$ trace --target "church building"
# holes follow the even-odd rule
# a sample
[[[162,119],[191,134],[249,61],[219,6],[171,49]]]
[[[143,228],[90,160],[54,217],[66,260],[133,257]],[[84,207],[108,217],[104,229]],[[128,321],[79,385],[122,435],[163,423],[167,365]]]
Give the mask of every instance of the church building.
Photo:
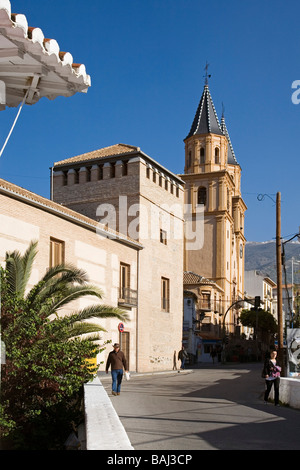
[[[213,327],[217,325],[222,327],[226,325],[227,332],[231,333],[235,332],[238,325],[238,310],[233,304],[238,300],[244,298],[244,249],[245,245],[244,228],[244,215],[246,207],[241,194],[241,168],[236,158],[223,115],[220,122],[217,115],[208,84],[207,79],[204,88],[190,131],[184,140],[185,144],[185,163],[184,174],[179,176],[185,181],[185,203],[189,204],[194,218],[199,210],[203,210],[203,242],[196,250],[185,248],[184,263],[185,279],[208,279],[214,282],[218,288],[208,287],[207,283],[198,282],[197,289],[198,294],[197,305],[199,314],[205,317],[205,322]],[[184,289],[191,289],[189,282]]]

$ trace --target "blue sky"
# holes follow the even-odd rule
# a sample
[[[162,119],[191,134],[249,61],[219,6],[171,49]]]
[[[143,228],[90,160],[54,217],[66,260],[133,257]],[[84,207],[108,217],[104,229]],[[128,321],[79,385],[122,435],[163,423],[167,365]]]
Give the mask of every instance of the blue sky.
[[[24,107],[10,140],[0,160],[0,176],[47,198],[50,194],[49,167],[56,161],[118,143],[138,146],[147,154],[175,173],[182,173],[184,165],[184,139],[188,133],[203,90],[205,62],[210,64],[210,91],[220,118],[224,102],[226,122],[237,159],[242,169],[242,194],[248,208],[245,221],[245,234],[248,241],[265,241],[275,238],[276,193],[281,191],[282,207],[282,236],[287,237],[299,231],[299,152],[300,106],[292,103],[292,83],[300,78],[300,39],[298,2],[291,0],[283,1],[195,0],[86,0],[80,3],[72,0],[11,0],[12,12],[25,14],[30,26],[40,27],[46,37],[56,39],[62,51],[70,51],[75,62],[84,63],[93,83],[87,94],[78,94],[70,98],[60,97],[53,101],[44,98],[37,105]],[[2,146],[18,110],[8,108],[0,113],[0,146]],[[262,202],[257,199],[258,194],[268,194]]]

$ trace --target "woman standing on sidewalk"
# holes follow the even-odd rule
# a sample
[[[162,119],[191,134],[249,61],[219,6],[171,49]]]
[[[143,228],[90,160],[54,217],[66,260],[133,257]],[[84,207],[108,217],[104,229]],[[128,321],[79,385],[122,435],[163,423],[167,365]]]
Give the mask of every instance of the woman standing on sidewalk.
[[[281,367],[276,363],[277,351],[272,351],[269,358],[266,359],[264,364],[263,373],[264,379],[265,377],[266,388],[264,396],[264,402],[267,403],[270,392],[273,384],[274,386],[274,398],[275,406],[279,406],[279,395],[280,375]]]

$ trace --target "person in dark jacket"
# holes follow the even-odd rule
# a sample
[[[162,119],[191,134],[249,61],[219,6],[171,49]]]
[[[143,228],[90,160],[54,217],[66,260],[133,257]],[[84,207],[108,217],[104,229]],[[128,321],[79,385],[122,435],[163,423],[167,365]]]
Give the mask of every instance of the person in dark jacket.
[[[178,354],[178,358],[181,362],[181,369],[184,370],[185,368],[185,362],[188,357],[188,354],[183,345],[182,348],[179,352]]]
[[[106,374],[110,366],[111,368],[112,382],[112,395],[120,395],[122,379],[123,379],[123,370],[125,369],[126,372],[128,372],[127,361],[124,354],[120,349],[120,345],[116,342],[113,346],[114,350],[109,353],[106,364]]]
[[[276,359],[277,355],[277,351],[271,351],[270,358],[266,358],[264,365],[263,371],[264,379],[265,377],[266,388],[264,396],[264,402],[267,403],[270,392],[274,385],[274,398],[275,406],[279,406],[279,395],[280,375],[281,367],[277,363]]]

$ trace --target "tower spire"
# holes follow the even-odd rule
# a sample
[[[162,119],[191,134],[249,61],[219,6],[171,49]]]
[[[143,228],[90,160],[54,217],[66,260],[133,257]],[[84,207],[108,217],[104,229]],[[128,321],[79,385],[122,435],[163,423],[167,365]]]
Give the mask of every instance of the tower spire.
[[[229,135],[225,121],[224,111],[225,111],[224,105],[222,102],[222,109],[221,128],[223,133],[226,137],[228,142],[228,163],[231,164],[237,165],[238,164],[231,141]]]
[[[208,84],[208,80],[211,75],[208,74],[208,68],[209,64],[206,62],[205,71],[206,71],[205,78],[205,84],[203,92],[188,136],[186,138],[190,137],[193,135],[198,135],[211,133],[219,135],[223,135],[221,127],[216,111],[209,89]]]
[[[205,86],[208,86],[208,80],[211,76],[212,75],[208,74],[208,69],[209,65],[207,61],[206,60],[206,64],[204,69],[205,71]]]

